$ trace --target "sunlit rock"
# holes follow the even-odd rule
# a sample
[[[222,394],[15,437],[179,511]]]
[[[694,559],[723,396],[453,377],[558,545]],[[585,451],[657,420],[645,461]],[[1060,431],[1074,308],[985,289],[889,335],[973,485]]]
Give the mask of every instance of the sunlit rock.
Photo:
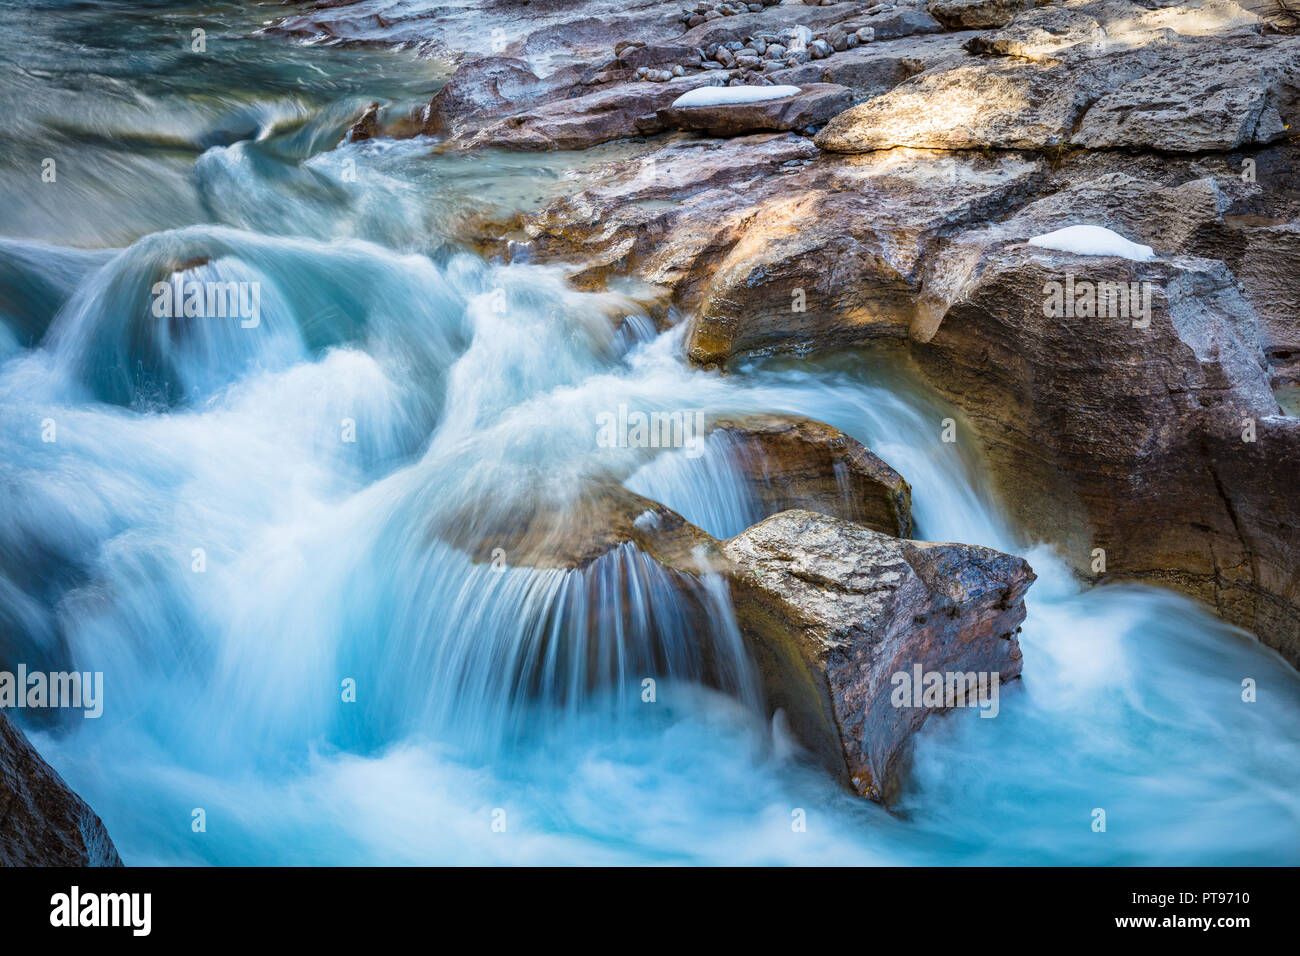
[[[808,511],[787,511],[762,522],[723,544],[722,551],[735,564],[730,576],[737,613],[762,676],[769,707],[782,709],[792,731],[833,774],[846,779],[859,794],[888,803],[899,790],[909,740],[930,714],[946,708],[948,701],[917,705],[911,696],[900,706],[894,696],[903,673],[996,674],[1002,684],[1020,675],[1022,660],[1015,634],[1025,617],[1024,596],[1035,575],[1023,559],[981,547],[908,542]]]

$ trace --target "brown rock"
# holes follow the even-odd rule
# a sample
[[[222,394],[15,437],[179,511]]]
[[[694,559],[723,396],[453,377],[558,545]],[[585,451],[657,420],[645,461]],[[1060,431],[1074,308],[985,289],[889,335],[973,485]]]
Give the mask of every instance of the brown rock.
[[[881,533],[904,538],[911,537],[911,489],[903,477],[855,440],[829,425],[809,419],[784,415],[750,415],[742,418],[717,420],[711,434],[724,436],[745,476],[751,497],[762,502],[766,513],[771,514],[790,509],[813,511],[861,524]]]
[[[21,731],[4,712],[0,710],[0,866],[56,866],[60,867],[121,866],[122,862],[100,819],[39,755]]]
[[[665,127],[657,113],[686,91],[703,84],[697,78],[666,83],[640,82],[621,84],[580,96],[548,103],[489,123],[474,133],[453,137],[444,148],[474,148],[491,147],[520,150],[579,150],[613,140],[661,132]]]
[[[927,340],[914,342],[912,351],[926,379],[963,409],[988,456],[1002,497],[1029,535],[1059,543],[1074,566],[1088,573],[1095,548],[1105,549],[1105,576],[1135,578],[1177,588],[1207,602],[1224,618],[1252,630],[1294,664],[1300,661],[1300,569],[1293,528],[1300,526],[1300,501],[1293,492],[1300,421],[1282,417],[1269,386],[1257,318],[1223,263],[1180,256],[1143,263],[1109,257],[1077,256],[1013,244],[993,254],[976,270]],[[1077,282],[1135,284],[1152,292],[1149,326],[1135,328],[1133,317],[1045,315],[1049,283],[1063,283],[1068,273]]]
[[[976,546],[910,543],[808,511],[787,511],[764,521],[723,544],[722,551],[733,562],[732,593],[743,632],[753,650],[771,708],[782,709],[793,732],[829,771],[850,783],[859,794],[887,803],[898,793],[909,740],[938,707],[893,706],[894,674],[921,672],[998,674],[1000,684],[1019,676],[1022,664],[1016,633],[1025,616],[1024,596],[1035,575],[1023,559]]]

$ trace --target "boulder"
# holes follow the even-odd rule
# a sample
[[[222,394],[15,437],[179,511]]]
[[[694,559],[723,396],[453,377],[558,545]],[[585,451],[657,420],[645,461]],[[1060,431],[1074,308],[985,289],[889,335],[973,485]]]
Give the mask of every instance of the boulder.
[[[783,712],[791,730],[831,773],[847,781],[857,793],[887,803],[899,792],[909,742],[930,714],[946,708],[950,698],[934,706],[895,705],[896,675],[922,673],[997,675],[1000,684],[1019,676],[1022,664],[1016,633],[1025,617],[1024,596],[1035,576],[1024,559],[977,546],[911,543],[817,513],[787,510],[756,525],[721,545],[733,568],[729,574],[737,615],[762,677],[769,707]]]
[[[672,106],[659,112],[664,127],[704,133],[715,136],[734,136],[766,131],[790,131],[819,126],[851,105],[853,98],[851,91],[842,86],[818,83],[804,87],[798,94],[781,98],[742,103],[680,107]]]
[[[950,29],[974,29],[1000,26],[1010,21],[1020,12],[1042,3],[1047,0],[929,0],[925,8],[935,19]]]
[[[741,466],[751,498],[761,502],[767,515],[791,509],[814,511],[861,524],[881,533],[904,538],[911,537],[911,489],[903,477],[853,438],[824,423],[796,416],[763,414],[715,421],[711,435],[726,441],[732,459]]]
[[[904,340],[915,320],[924,263],[940,236],[962,223],[973,223],[1019,203],[1042,170],[1036,161],[1010,157],[994,160],[973,156],[946,156],[902,151],[842,164],[810,167],[794,176],[790,191],[773,196],[748,215],[743,232],[711,266],[699,306],[687,329],[687,350],[692,361],[704,365],[725,365],[734,358],[759,350],[784,350]]]
[[[685,92],[703,84],[697,78],[670,82],[636,82],[617,85],[568,99],[552,102],[488,123],[475,132],[454,137],[444,144],[444,149],[469,149],[489,147],[517,150],[579,150],[617,139],[662,132],[665,128],[659,113]]]
[[[1282,417],[1269,383],[1257,316],[1223,262],[1167,254],[1150,262],[1058,252],[1014,243],[999,248],[975,267],[927,337],[913,339],[911,351],[924,377],[963,410],[992,466],[1000,496],[1029,535],[1058,543],[1075,568],[1094,577],[1135,579],[1170,586],[1200,598],[1232,622],[1252,630],[1294,664],[1300,661],[1300,561],[1292,529],[1300,525],[1300,501],[1291,490],[1300,449],[1300,420]],[[1069,282],[1077,298],[1089,290],[1138,290],[1150,302],[1147,316],[1126,313],[1115,305],[1063,315],[1048,303]]]
[[[851,27],[865,27],[873,30],[875,42],[906,37],[921,34],[941,33],[945,27],[919,6],[892,5],[865,16],[856,18],[843,29],[850,33],[856,32]]]
[[[22,732],[4,712],[0,710],[0,866],[84,867],[89,866],[121,866],[122,862],[102,822],[94,812],[39,755]]]
[[[425,114],[422,131],[426,134],[460,132],[477,123],[523,108],[531,108],[564,96],[580,79],[575,70],[560,70],[544,79],[537,76],[522,59],[495,56],[477,59],[461,65],[432,99]]]

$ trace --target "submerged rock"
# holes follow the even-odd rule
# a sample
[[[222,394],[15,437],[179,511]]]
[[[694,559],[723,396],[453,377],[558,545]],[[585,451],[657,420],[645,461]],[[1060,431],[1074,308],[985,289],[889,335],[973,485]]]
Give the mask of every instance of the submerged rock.
[[[543,608],[551,641],[566,633],[576,644],[554,651],[562,662],[610,657],[581,647],[602,648],[610,635],[644,635],[644,644],[657,648],[661,626],[673,635],[691,634],[692,653],[701,655],[700,679],[733,692],[744,692],[726,635],[735,633],[725,595],[729,596],[768,715],[780,711],[797,741],[830,773],[862,795],[885,802],[901,787],[907,743],[929,714],[954,705],[950,700],[898,707],[890,700],[896,672],[984,672],[1007,682],[1020,674],[1020,655],[1014,633],[1025,616],[1023,596],[1035,576],[1022,559],[980,547],[908,541],[832,515],[852,514],[881,527],[910,533],[909,490],[902,477],[851,439],[819,422],[784,415],[753,415],[715,423],[714,437],[724,435],[752,494],[770,509],[801,503],[825,511],[783,510],[722,543],[663,505],[611,482],[592,482],[562,502],[539,499],[481,502],[475,512],[444,516],[432,532],[484,564],[503,558],[511,568],[564,576],[543,586],[565,602]],[[586,679],[619,677],[592,664],[576,668]]]
[[[60,867],[121,866],[122,862],[102,822],[94,812],[39,755],[22,732],[4,712],[0,711],[0,866],[56,866]]]
[[[909,542],[807,511],[787,511],[766,520],[723,544],[722,550],[735,566],[729,576],[740,625],[754,652],[770,707],[782,710],[795,736],[834,774],[849,781],[857,793],[887,803],[898,793],[909,742],[930,714],[949,706],[949,697],[936,706],[895,705],[899,673],[985,674],[1003,683],[1019,676],[1023,664],[1015,634],[1025,617],[1024,596],[1035,575],[1023,559],[981,547]]]

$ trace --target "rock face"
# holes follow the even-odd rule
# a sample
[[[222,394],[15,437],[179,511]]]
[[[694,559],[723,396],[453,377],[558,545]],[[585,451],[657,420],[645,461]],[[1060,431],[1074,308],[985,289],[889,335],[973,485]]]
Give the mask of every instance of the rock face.
[[[881,533],[904,538],[912,537],[911,490],[904,478],[858,442],[829,425],[809,419],[782,415],[754,415],[717,421],[711,435],[725,437],[732,453],[743,465],[751,497],[763,503],[768,513],[794,509],[814,511],[859,523]]]
[[[921,672],[997,674],[1003,683],[1020,675],[1021,655],[1015,635],[1025,616],[1023,598],[1035,575],[1023,559],[976,546],[906,542],[808,511],[790,511],[772,517],[723,544],[723,553],[733,562],[732,589],[741,627],[753,648],[772,707],[782,708],[793,731],[833,773],[847,778],[858,793],[887,803],[897,792],[909,740],[937,707],[894,706],[895,674]]]
[[[122,862],[101,821],[91,808],[74,793],[32,747],[25,736],[6,714],[0,711],[0,866],[57,866],[62,867],[121,866]]]
[[[1256,317],[1222,262],[1177,256],[1144,263],[1047,251],[1014,244],[995,253],[960,294],[928,341],[912,347],[925,377],[964,409],[991,460],[1003,498],[1030,534],[1061,543],[1070,560],[1085,573],[1103,548],[1107,577],[1134,577],[1167,584],[1206,600],[1225,618],[1264,635],[1289,661],[1300,662],[1300,610],[1296,603],[1300,574],[1293,529],[1300,523],[1300,504],[1293,492],[1300,421],[1282,417],[1269,385]],[[1076,308],[1061,316],[1051,305],[1052,288],[1074,288]],[[1109,300],[1088,311],[1084,295],[1092,291]],[[1134,311],[1135,294],[1150,303],[1147,316]],[[1128,308],[1115,305],[1108,288],[1129,297]]]
[[[1300,41],[1260,36],[1261,20],[1229,0],[1216,0],[1151,11],[1125,0],[1097,0],[1046,6],[1020,14],[1000,31],[971,38],[969,49],[992,57],[942,62],[832,120],[817,137],[818,146],[834,152],[855,153],[901,146],[946,149],[989,147],[1007,149],[1055,149],[1073,145],[1095,149],[1151,149],[1169,152],[1195,152],[1269,143],[1283,138],[1300,102]]]
[[[1212,41],[1207,48],[1194,50],[1106,93],[1088,109],[1070,142],[1089,148],[1136,148],[1191,153],[1268,143],[1286,137],[1289,124],[1300,116],[1300,41],[1277,42],[1260,37],[1225,48]]]

